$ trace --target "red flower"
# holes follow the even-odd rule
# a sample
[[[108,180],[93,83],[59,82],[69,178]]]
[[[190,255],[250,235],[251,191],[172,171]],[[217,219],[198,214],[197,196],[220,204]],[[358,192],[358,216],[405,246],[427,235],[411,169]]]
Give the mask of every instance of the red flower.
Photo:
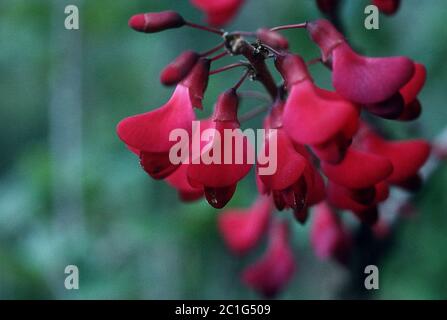
[[[335,258],[341,263],[346,263],[349,257],[352,244],[352,239],[350,234],[334,211],[325,203],[321,203],[315,207],[313,214],[314,218],[310,233],[311,243],[315,253],[319,258],[325,260],[329,258]]]
[[[263,149],[260,153],[266,155],[276,150],[276,170],[271,174],[258,175],[266,189],[272,192],[276,207],[280,210],[287,208],[292,208],[295,212],[299,212],[304,209],[306,203],[307,193],[307,187],[304,175],[304,171],[307,165],[307,159],[297,151],[291,140],[282,127],[282,111],[284,104],[282,101],[277,101],[272,108],[272,112],[266,120],[265,127],[267,133]],[[264,166],[258,162],[257,168],[259,172]]]
[[[117,133],[122,141],[136,152],[139,152],[141,163],[146,172],[154,178],[159,179],[165,178],[173,172],[177,167],[170,162],[169,157],[170,148],[176,143],[173,141],[169,141],[170,132],[175,129],[183,129],[191,134],[191,125],[195,117],[189,95],[189,88],[181,84],[176,87],[176,88],[170,100],[162,107],[152,111],[126,118],[119,123],[117,127]]]
[[[344,152],[356,130],[358,125],[358,118],[359,114],[356,106],[336,93],[321,89],[315,86],[308,72],[304,61],[299,56],[288,54],[277,59],[276,64],[277,68],[283,75],[289,89],[289,96],[285,105],[283,120],[284,128],[290,137],[297,143],[310,145],[316,149],[318,155],[324,160],[332,162],[336,162],[340,161]]]
[[[363,149],[381,156],[385,157],[390,160],[394,168],[392,174],[386,180],[391,184],[399,185],[415,179],[420,169],[427,160],[430,153],[430,144],[423,140],[419,139],[415,140],[395,141],[388,141],[382,138],[371,129],[365,125],[362,128],[362,134],[359,140],[358,145]]]
[[[337,208],[352,211],[359,219],[365,223],[372,225],[377,222],[378,216],[377,205],[387,199],[389,195],[389,185],[385,182],[381,182],[372,187],[372,191],[370,188],[364,189],[351,189],[343,187],[330,181],[327,186],[327,199],[328,203]],[[366,198],[365,197],[366,194],[370,194]]]
[[[344,159],[341,163],[335,165],[323,162],[322,165],[322,169],[326,176],[332,181],[347,188],[354,189],[362,189],[371,187],[382,181],[383,181],[391,175],[393,171],[393,165],[387,158],[374,154],[349,148]]]
[[[342,36],[329,21],[321,19],[313,22],[308,23],[307,28],[311,37],[319,46],[322,52],[323,60],[331,63],[333,72],[332,77],[333,84],[337,92],[346,98],[356,103],[363,104],[371,104],[383,102],[394,96],[412,77],[414,73],[414,63],[409,59],[405,57],[394,57],[374,58],[362,56],[353,51]]]
[[[244,0],[191,0],[192,4],[194,5],[205,13],[207,17],[207,22],[211,25],[217,26],[221,26],[228,23],[235,16],[239,9],[243,5]]]
[[[392,15],[396,13],[399,8],[400,4],[400,0],[372,0],[372,4],[376,5],[380,11],[387,15]]]
[[[268,196],[260,196],[254,204],[249,209],[243,210],[230,210],[220,213],[218,223],[219,229],[228,247],[236,254],[244,254],[256,246],[266,231],[269,223],[272,211],[272,199]]]
[[[243,155],[236,154],[236,143],[231,143],[229,148],[227,142],[223,141],[225,134],[224,130],[228,129],[232,130],[239,129],[240,125],[237,119],[237,112],[239,100],[237,95],[234,89],[230,89],[219,96],[216,106],[212,125],[210,129],[214,129],[213,133],[208,142],[202,144],[200,152],[200,159],[192,159],[192,163],[188,166],[188,176],[191,182],[195,185],[202,185],[204,190],[207,201],[214,207],[219,209],[224,207],[232,197],[236,189],[237,182],[244,178],[248,173],[252,165],[248,162],[251,146],[248,141],[247,137],[243,136],[240,130],[234,131],[236,138],[232,138],[233,142],[241,140],[243,147]],[[213,159],[217,155],[219,164],[214,161],[205,164],[203,157]],[[225,163],[223,156],[231,153],[232,158],[230,163]],[[236,161],[239,156],[243,161]]]
[[[296,268],[292,251],[289,245],[289,234],[288,225],[284,222],[273,224],[270,235],[269,245],[266,252],[261,260],[250,266],[243,273],[242,277],[245,284],[267,297],[274,297],[288,283],[295,272]]]

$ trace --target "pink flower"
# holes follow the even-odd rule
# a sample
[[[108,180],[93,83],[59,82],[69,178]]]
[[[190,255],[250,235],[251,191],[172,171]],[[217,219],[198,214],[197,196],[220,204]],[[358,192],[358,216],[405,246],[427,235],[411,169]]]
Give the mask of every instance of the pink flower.
[[[296,267],[292,251],[289,245],[289,232],[288,225],[284,222],[279,222],[272,225],[269,243],[267,250],[261,260],[247,267],[243,273],[242,277],[244,283],[266,297],[273,297],[284,288],[296,271]]]
[[[170,175],[177,167],[170,162],[169,157],[170,148],[176,143],[169,140],[170,132],[175,129],[184,129],[191,135],[191,124],[195,117],[190,98],[189,88],[180,83],[176,88],[170,100],[163,106],[155,110],[123,119],[117,126],[117,133],[122,141],[136,152],[139,152],[142,166],[149,175],[156,179],[162,179]]]
[[[272,199],[268,196],[260,196],[254,204],[247,210],[234,209],[226,211],[220,214],[218,222],[219,229],[228,247],[236,254],[244,254],[255,247],[259,242],[261,238],[267,230],[272,212]]]
[[[187,171],[188,177],[192,183],[203,186],[207,201],[214,207],[219,209],[224,207],[232,197],[236,189],[237,183],[247,175],[252,166],[248,160],[249,151],[251,147],[246,136],[241,137],[243,145],[242,163],[237,163],[236,158],[236,143],[231,143],[231,150],[227,149],[223,140],[225,129],[238,129],[240,126],[237,117],[237,112],[239,99],[234,89],[229,89],[220,95],[216,105],[211,128],[217,133],[212,136],[209,141],[201,145],[200,160],[195,163],[194,158]],[[221,156],[218,163],[211,161],[211,163],[204,163],[203,158],[208,157],[212,158],[215,152]],[[232,159],[231,163],[225,163],[223,156],[231,151]],[[242,134],[240,130],[234,133],[239,136]]]

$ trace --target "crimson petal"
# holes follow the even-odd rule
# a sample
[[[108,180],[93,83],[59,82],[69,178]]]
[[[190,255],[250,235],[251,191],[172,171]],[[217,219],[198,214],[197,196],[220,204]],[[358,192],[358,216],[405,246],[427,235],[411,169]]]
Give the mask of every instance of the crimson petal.
[[[170,148],[177,142],[169,140],[169,136],[172,130],[177,129],[183,129],[190,133],[192,122],[195,118],[191,103],[189,96],[189,89],[182,85],[178,85],[175,90],[170,100],[162,107],[152,111],[126,118],[119,123],[117,127],[117,133],[121,140],[129,146],[138,150],[153,153],[164,153],[169,152]]]
[[[387,100],[400,90],[412,77],[415,70],[414,63],[406,57],[389,57],[377,58],[365,57],[357,54],[350,48],[348,44],[344,43],[336,47],[332,53],[332,62],[333,72],[332,76],[333,84],[337,92],[346,98],[354,102],[361,104],[372,104]]]
[[[331,92],[317,87],[309,80],[305,80],[292,87],[284,109],[283,124],[285,129],[294,141],[303,144],[321,144],[331,139],[352,121],[356,121],[358,117],[358,112],[355,105],[343,98],[335,92]]]

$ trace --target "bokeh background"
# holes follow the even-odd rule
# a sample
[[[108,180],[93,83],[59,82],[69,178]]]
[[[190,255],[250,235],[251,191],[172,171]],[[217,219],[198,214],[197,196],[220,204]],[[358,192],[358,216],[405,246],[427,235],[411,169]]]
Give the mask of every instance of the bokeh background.
[[[262,253],[262,248],[247,257],[233,257],[224,246],[216,227],[217,212],[202,201],[192,204],[181,204],[175,192],[164,183],[151,180],[139,167],[137,159],[124,146],[115,135],[115,125],[124,117],[157,107],[164,103],[172,91],[158,83],[160,69],[185,49],[205,50],[217,44],[217,37],[189,29],[179,29],[151,35],[136,33],[127,27],[128,17],[139,12],[175,9],[192,21],[201,21],[202,15],[185,0],[112,0],[54,0],[0,0],[0,7],[0,299],[32,298],[73,299],[234,299],[259,297],[239,282],[240,271]],[[424,108],[423,116],[413,124],[380,121],[389,135],[396,138],[419,137],[433,138],[446,126],[447,36],[445,21],[447,5],[445,1],[403,0],[401,10],[393,17],[381,16],[380,30],[366,31],[363,26],[365,0],[345,0],[341,17],[349,40],[359,50],[369,55],[407,55],[428,66],[428,82],[420,97]],[[414,200],[416,212],[400,224],[380,263],[380,289],[366,296],[374,299],[447,298],[447,167],[441,164]],[[356,293],[345,290],[355,275],[332,262],[318,262],[311,249],[308,238],[308,226],[293,225],[293,241],[299,272],[279,298],[292,299],[323,299],[357,297]],[[254,30],[259,27],[301,22],[321,16],[312,0],[249,0],[228,30]],[[199,117],[209,114],[217,94],[236,81],[241,71],[235,70],[212,77],[206,99],[205,110]],[[318,52],[302,30],[286,31],[294,50],[308,59],[318,57]],[[247,206],[255,199],[255,180],[251,177],[242,182],[228,207]],[[64,7],[69,4],[78,5],[80,10],[80,31],[64,30]],[[64,288],[64,267],[72,263],[80,268],[80,289],[69,291]],[[328,87],[330,74],[323,67],[313,66],[312,71],[319,85]],[[244,102],[242,108],[249,110],[257,102]],[[262,119],[255,119],[247,125],[259,127]],[[244,84],[248,88],[261,89],[260,84]]]

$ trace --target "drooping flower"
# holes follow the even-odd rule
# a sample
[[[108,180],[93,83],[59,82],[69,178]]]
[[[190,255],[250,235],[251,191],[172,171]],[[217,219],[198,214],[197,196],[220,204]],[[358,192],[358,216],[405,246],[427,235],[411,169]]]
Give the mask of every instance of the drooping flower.
[[[323,260],[334,258],[341,263],[346,263],[349,257],[352,245],[352,239],[348,229],[345,227],[340,219],[333,210],[329,207],[327,203],[322,203],[314,207],[313,217],[313,221],[310,233],[311,244],[317,257]]]
[[[203,186],[207,201],[215,208],[223,208],[232,197],[236,189],[237,183],[247,175],[251,168],[253,162],[251,162],[249,156],[253,153],[247,137],[243,135],[241,130],[238,130],[240,125],[237,119],[237,112],[239,99],[234,89],[229,89],[220,95],[216,104],[213,120],[211,127],[207,132],[209,133],[207,142],[201,145],[200,155],[196,155],[196,160],[193,155],[192,162],[188,167],[188,177],[193,184],[197,184]],[[229,139],[225,136],[227,132],[232,132],[233,136]]]
[[[191,0],[192,4],[201,10],[206,14],[207,23],[214,26],[221,26],[228,23],[229,21],[233,19],[244,2],[244,0]]]
[[[332,181],[347,188],[354,189],[362,189],[371,187],[388,178],[393,173],[393,166],[388,158],[372,153],[357,150],[351,147],[349,148],[343,161],[338,164],[333,164],[322,162],[322,169],[325,175]]]
[[[264,145],[261,154],[265,155],[276,151],[276,170],[270,174],[263,174],[258,176],[263,185],[268,191],[273,193],[273,197],[276,207],[280,210],[287,208],[291,208],[296,212],[300,212],[305,208],[307,195],[307,187],[304,174],[307,164],[307,159],[297,151],[293,143],[282,127],[282,113],[284,102],[279,100],[273,105],[271,114],[267,118],[265,124],[266,135]],[[258,162],[257,167],[258,174],[265,165]]]
[[[313,41],[317,43],[321,50],[323,61],[331,63],[332,69],[332,81],[335,88],[338,93],[348,99],[356,103],[365,105],[379,103],[388,100],[400,90],[412,77],[414,73],[414,63],[406,57],[392,57],[374,58],[362,56],[353,51],[344,38],[329,21],[322,19],[308,23],[307,29]]]
[[[378,218],[378,212],[377,205],[387,199],[389,195],[389,185],[385,182],[381,182],[372,187],[372,193],[370,188],[365,190],[359,189],[350,189],[339,185],[333,182],[329,181],[327,188],[327,202],[338,209],[349,210],[355,214],[359,220],[367,224],[372,225],[376,223]],[[374,198],[370,199],[359,199],[359,193],[364,193],[367,192]]]
[[[190,99],[189,88],[181,84],[179,84],[168,102],[161,107],[152,111],[126,118],[119,123],[117,127],[117,133],[122,141],[136,152],[139,153],[141,164],[147,173],[156,179],[162,179],[170,175],[177,167],[169,160],[169,154],[170,148],[176,143],[169,139],[171,131],[175,129],[185,129],[190,135],[192,122],[195,118],[195,116]]]
[[[284,115],[283,120],[284,128],[288,134],[296,143],[310,145],[323,160],[331,162],[339,162],[357,129],[359,113],[356,106],[336,93],[318,88],[314,83],[307,70],[306,64],[300,56],[288,54],[277,58],[276,65],[286,81],[289,93],[284,109]]]
[[[404,185],[408,182],[414,181],[420,169],[427,160],[429,156],[431,147],[429,143],[421,139],[398,141],[388,141],[384,139],[365,124],[362,125],[362,133],[359,137],[359,142],[357,143],[362,149],[389,159],[393,166],[393,170],[390,176],[386,179],[388,183],[396,185]]]
[[[282,290],[292,277],[296,270],[296,265],[294,259],[292,250],[289,244],[289,230],[286,222],[276,222],[271,228],[268,248],[264,255],[261,259],[244,270],[242,277],[244,283],[266,297],[272,297]]]
[[[260,196],[252,206],[245,210],[236,209],[225,211],[219,215],[218,224],[220,232],[231,251],[237,254],[244,254],[255,247],[259,242],[262,237],[267,230],[272,212],[272,199],[268,196]]]

